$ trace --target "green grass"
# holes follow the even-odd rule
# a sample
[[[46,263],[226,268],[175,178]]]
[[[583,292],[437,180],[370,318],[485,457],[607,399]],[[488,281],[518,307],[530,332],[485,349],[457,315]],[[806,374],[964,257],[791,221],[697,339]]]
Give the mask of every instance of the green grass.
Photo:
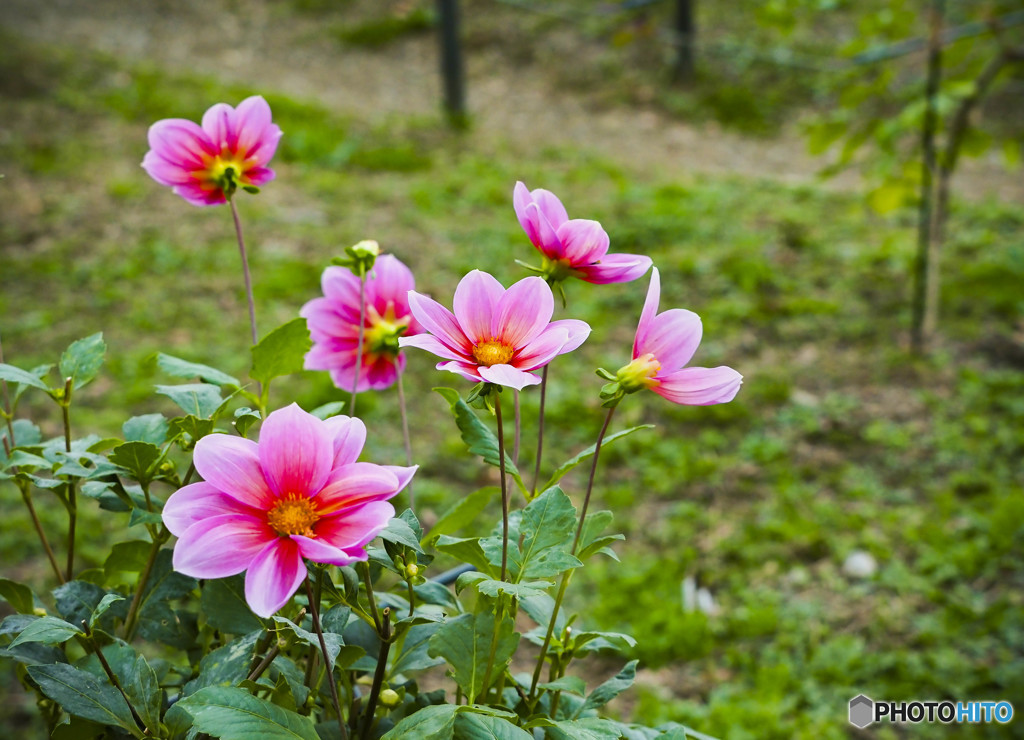
[[[76,400],[75,429],[109,436],[132,414],[173,410],[151,387],[164,381],[152,358],[160,350],[244,375],[248,366],[247,329],[238,257],[226,209],[194,209],[147,179],[139,167],[148,123],[165,116],[198,117],[212,102],[265,93],[284,131],[275,182],[239,203],[250,245],[261,334],[294,316],[317,293],[320,271],[345,246],[372,237],[413,267],[419,289],[448,304],[456,281],[472,267],[494,271],[506,284],[524,274],[512,260],[538,261],[511,212],[511,189],[517,177],[559,193],[573,214],[602,220],[617,251],[649,253],[662,270],[662,309],[682,305],[701,314],[706,332],[696,363],[732,365],[747,377],[737,401],[723,407],[677,408],[649,393],[627,398],[614,425],[655,422],[659,429],[630,437],[603,453],[595,506],[610,508],[629,540],[618,548],[623,562],[604,561],[574,578],[573,602],[588,622],[637,634],[644,667],[669,666],[636,691],[635,716],[649,722],[676,720],[727,738],[846,738],[845,703],[858,692],[889,699],[1021,699],[1019,678],[1024,668],[1024,509],[1020,462],[1024,449],[1024,375],[1018,353],[1024,267],[1024,209],[992,204],[964,205],[954,214],[945,265],[941,338],[931,360],[913,360],[904,351],[914,219],[909,212],[883,221],[867,214],[858,196],[762,181],[688,176],[673,180],[637,180],[621,165],[584,150],[520,153],[499,140],[449,136],[440,119],[398,119],[375,125],[275,91],[259,91],[51,49],[0,43],[0,77],[11,136],[0,140],[0,169],[12,185],[1,224],[0,317],[5,361],[24,367],[55,361],[68,342],[102,329],[110,346],[105,373]],[[593,368],[625,365],[646,285],[568,286],[569,312],[595,327],[590,342],[552,366],[545,459],[551,465],[592,442],[602,418]],[[431,357],[412,352],[408,380],[424,519],[492,478],[463,453],[435,385],[468,388],[456,376],[434,372]],[[14,487],[0,486],[5,516],[0,542],[5,577],[45,577],[45,568]],[[402,460],[393,393],[361,397],[372,460]],[[344,396],[319,374],[305,373],[274,386],[272,405],[296,400],[307,409]],[[126,521],[84,505],[84,565],[97,564]],[[683,612],[679,588],[689,574],[713,592],[721,610],[716,616]],[[841,574],[842,560],[855,549],[869,551],[880,564],[875,578],[858,582]],[[57,408],[30,394],[21,408],[51,435],[60,433]],[[60,533],[64,514],[41,492],[44,524]],[[523,417],[528,441],[536,424],[536,393],[525,393]],[[963,737],[1010,736],[998,728],[973,727]],[[887,736],[937,736],[937,729],[921,726]],[[585,483],[580,472],[565,481],[577,499]],[[521,467],[532,470],[533,448],[525,443]]]

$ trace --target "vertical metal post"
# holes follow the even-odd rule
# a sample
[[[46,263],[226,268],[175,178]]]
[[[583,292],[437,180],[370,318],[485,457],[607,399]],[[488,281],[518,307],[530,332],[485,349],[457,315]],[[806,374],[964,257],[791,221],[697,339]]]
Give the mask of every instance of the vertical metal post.
[[[673,82],[687,82],[693,79],[695,68],[694,55],[696,36],[696,25],[694,15],[694,0],[676,0],[676,6],[675,19],[673,28],[676,46],[676,55],[673,72]]]
[[[444,109],[453,125],[460,127],[466,123],[465,89],[464,68],[460,38],[460,26],[458,0],[436,0],[439,20],[439,32],[442,74],[444,91]]]

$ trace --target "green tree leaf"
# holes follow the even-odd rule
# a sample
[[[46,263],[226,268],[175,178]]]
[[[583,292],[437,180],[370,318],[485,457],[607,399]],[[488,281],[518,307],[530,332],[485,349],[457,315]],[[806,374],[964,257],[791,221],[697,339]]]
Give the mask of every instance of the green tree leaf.
[[[244,592],[244,576],[240,574],[228,578],[207,580],[202,591],[201,607],[208,624],[215,629],[237,635],[243,635],[266,626],[265,622],[253,613],[246,602]]]
[[[197,585],[197,580],[174,571],[172,564],[172,549],[163,549],[158,554],[139,603],[138,632],[144,639],[160,641],[175,647],[186,648],[191,646],[192,636],[188,627],[182,623],[179,617],[170,607],[169,601],[190,594]]]
[[[32,590],[28,586],[15,581],[4,578],[0,578],[0,597],[8,603],[18,612],[22,614],[32,614],[34,610],[34,596]]]
[[[163,705],[163,692],[160,687],[156,673],[152,667],[142,655],[138,655],[134,663],[122,681],[125,692],[148,729],[150,734],[154,734],[160,726],[161,712]]]
[[[557,468],[542,490],[546,490],[552,487],[563,477],[582,462],[592,457],[596,449],[596,442]],[[608,445],[637,431],[655,428],[651,423],[632,427],[606,436],[601,445],[604,450]]]
[[[271,332],[252,348],[253,363],[250,375],[254,380],[267,384],[275,378],[304,370],[304,357],[312,346],[305,318],[296,318]]]
[[[58,613],[72,625],[80,625],[83,621],[87,622],[99,604],[107,593],[104,589],[94,584],[78,580],[65,583],[53,590]]]
[[[458,499],[455,505],[443,514],[424,537],[421,543],[425,545],[436,540],[442,535],[450,535],[468,525],[472,523],[489,502],[500,495],[500,488],[491,486],[480,489],[464,497]]]
[[[202,364],[191,362],[162,353],[157,355],[157,363],[161,370],[172,376],[185,379],[198,378],[204,382],[220,386],[241,387],[239,380],[215,368]]]
[[[204,383],[171,386],[161,385],[154,386],[157,393],[168,397],[189,415],[202,419],[208,419],[217,411],[224,401],[217,386]]]
[[[34,665],[27,668],[28,673],[45,695],[54,701],[70,714],[105,725],[117,726],[138,738],[143,736],[132,716],[130,709],[121,694],[109,682],[102,682],[90,673],[68,665],[59,663],[51,665]]]
[[[603,706],[627,689],[632,686],[636,675],[637,660],[632,660],[615,676],[609,679],[596,688],[576,712],[576,717],[589,710]]]
[[[382,737],[381,740],[423,740],[427,738],[434,740],[449,740],[453,737],[456,714],[459,708],[452,704],[431,705],[423,708],[406,717]]]
[[[471,453],[481,456],[486,463],[500,468],[497,438],[491,431],[477,416],[469,405],[462,399],[455,389],[444,387],[435,387],[433,390],[443,397],[448,403],[453,414],[462,439]],[[521,475],[506,451],[505,458],[505,470],[514,479],[521,491],[526,491]]]
[[[78,627],[56,617],[50,616],[44,616],[29,623],[9,646],[12,648],[25,643],[34,642],[52,645],[61,643],[77,635],[84,635],[83,631]]]
[[[169,428],[169,421],[161,414],[156,413],[131,417],[122,426],[122,432],[126,441],[131,442],[144,442],[156,445],[161,445],[166,441]]]
[[[391,675],[400,674],[406,672],[424,670],[446,662],[443,657],[430,657],[429,652],[429,641],[443,623],[435,622],[431,623],[415,625],[408,630],[401,646],[401,651],[391,667]]]
[[[500,574],[491,564],[480,544],[480,538],[461,539],[442,535],[435,544],[435,549],[450,555],[465,563],[472,565],[483,573],[496,577]]]
[[[35,375],[12,365],[6,364],[0,364],[0,380],[19,384],[32,387],[46,391],[50,390],[48,385]]]
[[[576,511],[567,495],[556,486],[548,489],[534,500],[523,510],[520,526],[521,545],[517,548],[510,548],[511,571],[516,582],[524,578],[542,578],[554,576],[570,568],[578,567],[583,564],[568,552],[576,525]]]
[[[72,343],[63,354],[60,360],[59,367],[62,378],[73,377],[73,387],[77,389],[85,385],[96,377],[103,363],[106,347],[101,332],[89,336]]]
[[[278,626],[291,632],[301,642],[314,648],[319,651],[320,647],[319,637],[314,633],[308,631],[284,617],[276,616],[272,619]],[[340,634],[332,632],[324,632],[323,636],[329,660],[330,669],[332,670],[343,645],[343,640]]]
[[[120,467],[133,479],[139,482],[143,486],[148,486],[155,476],[156,463],[161,460],[163,456],[159,447],[148,442],[138,441],[130,441],[116,447],[110,453],[109,460]]]
[[[198,731],[225,740],[251,740],[256,737],[262,740],[319,740],[311,719],[253,696],[243,689],[228,687],[207,687],[180,701],[178,705],[193,717],[193,725]]]
[[[248,674],[254,657],[254,651],[257,639],[262,635],[262,630],[256,630],[233,641],[207,654],[201,659],[197,677],[186,684],[184,694],[190,695],[205,687],[218,686],[232,686],[244,680]]]
[[[454,678],[471,703],[487,688],[484,683],[492,642],[495,638],[495,619],[490,613],[463,614],[442,624],[429,642],[428,653],[434,657],[440,656],[445,658],[454,670]],[[514,632],[513,620],[507,614],[499,625],[493,667],[490,677],[492,682],[501,676],[519,641],[519,635]]]
[[[533,740],[533,735],[504,718],[480,714],[469,711],[463,711],[456,714],[454,740]]]

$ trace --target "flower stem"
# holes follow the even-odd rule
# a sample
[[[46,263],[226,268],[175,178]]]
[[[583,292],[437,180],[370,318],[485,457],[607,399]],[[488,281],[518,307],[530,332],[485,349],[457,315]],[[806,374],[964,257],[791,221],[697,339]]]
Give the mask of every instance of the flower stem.
[[[255,314],[255,306],[253,294],[251,277],[241,223],[237,208],[233,198],[228,198],[234,222],[238,246],[243,268],[243,273],[247,297],[251,334],[251,341],[254,346],[258,341]]]
[[[531,491],[536,497],[541,465],[543,445],[543,438],[545,411],[546,391],[549,365],[545,365],[542,371],[542,377],[540,387],[540,398],[538,428],[537,437],[538,441],[534,475]]]
[[[502,552],[501,573],[500,580],[505,581],[507,577],[507,566],[509,531],[509,504],[507,488],[503,423],[500,399],[500,394],[494,394],[496,418],[498,435],[498,452],[500,471],[502,498],[502,515],[503,531]]]
[[[109,664],[100,647],[96,641],[90,628],[86,620],[82,620],[81,623],[86,638],[91,645],[95,654],[112,685],[116,688],[123,698],[128,706],[134,720],[138,726],[147,735],[151,735],[150,730],[142,719],[126,693],[122,687],[116,675]]]
[[[357,348],[353,386],[351,393],[350,406],[348,410],[348,415],[353,417],[355,416],[356,398],[360,381],[361,372],[363,361],[363,350],[365,335],[365,314],[366,310],[365,301],[366,276],[361,271],[359,276],[360,284],[360,310],[358,330]]]
[[[558,592],[556,596],[552,613],[534,672],[532,677],[530,695],[534,696],[557,619],[573,570],[568,570],[563,575]],[[592,492],[598,460],[603,440],[613,415],[615,406],[610,406],[597,439],[585,497],[571,551],[572,556],[576,554]]]
[[[46,553],[49,561],[57,577],[58,581],[63,585],[66,581],[64,575],[61,571],[54,553],[50,545],[43,529],[32,501],[30,488],[28,483],[21,483],[19,480],[18,485],[21,492],[23,500],[29,513],[31,519]]]
[[[131,642],[137,627],[140,607],[143,593],[162,545],[170,534],[165,527],[161,527],[160,533],[154,538],[149,556],[141,574],[124,623],[125,642]]]
[[[382,629],[381,623],[378,616],[374,593],[368,564],[364,561],[357,563],[357,567],[362,573],[369,603],[369,609],[377,632],[380,633]]]
[[[399,400],[400,411],[403,434],[403,440],[407,467],[412,465],[412,453],[406,402],[403,383],[403,371],[399,366],[397,374],[397,389]],[[411,481],[405,488],[409,496],[409,508],[414,510],[414,500],[413,485]]]
[[[0,380],[0,393],[2,393],[2,398],[4,413],[8,434],[5,443],[5,447],[10,446],[6,451],[9,456],[10,448],[16,447],[16,443],[13,425],[13,408],[10,399],[6,380]],[[0,340],[0,364],[4,364],[2,344]]]
[[[374,676],[365,711],[360,737],[364,740],[369,738],[378,699],[386,670],[386,666],[391,644],[390,615],[390,609],[386,606],[382,612],[382,623],[378,634],[381,639],[381,644]]]
[[[338,724],[341,736],[345,740],[347,736],[336,683],[333,670],[327,649],[319,617],[318,598],[314,598],[313,590],[308,576],[305,583],[314,630],[317,635],[323,656],[333,704],[337,715]]]
[[[69,517],[68,528],[68,546],[65,578],[68,582],[73,579],[75,552],[76,529],[77,523],[77,482],[73,478],[67,482],[67,504]],[[65,451],[70,454],[72,448],[71,443],[70,407],[73,386],[73,378],[68,377],[65,382],[64,394],[60,403],[62,410],[65,444]]]
[[[514,413],[515,429],[512,461],[518,468],[521,437],[521,420],[520,393],[517,389],[514,393]]]

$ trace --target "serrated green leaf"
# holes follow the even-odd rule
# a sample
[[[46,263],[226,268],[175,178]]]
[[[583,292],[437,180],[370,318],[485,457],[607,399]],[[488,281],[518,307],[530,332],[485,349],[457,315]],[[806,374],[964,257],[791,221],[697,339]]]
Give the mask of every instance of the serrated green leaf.
[[[263,630],[255,630],[207,654],[201,659],[197,677],[185,685],[185,694],[190,695],[205,687],[218,686],[233,686],[244,680],[248,675],[254,656],[256,642],[262,636]]]
[[[515,633],[512,619],[507,615],[502,619],[495,638],[495,620],[492,614],[481,613],[477,614],[463,614],[442,624],[430,639],[428,652],[432,657],[443,656],[452,667],[455,681],[462,689],[471,705],[484,691],[485,674],[493,642],[495,642],[493,666],[490,676],[491,683],[501,676],[519,641],[519,635]]]
[[[456,714],[454,740],[533,740],[533,735],[518,727],[507,719],[466,711],[461,711]]]
[[[250,375],[254,380],[267,384],[275,378],[299,372],[304,369],[304,357],[312,346],[306,322],[304,318],[297,318],[274,330],[252,348],[253,363]]]
[[[570,693],[581,696],[585,695],[586,685],[584,680],[575,676],[564,676],[556,680],[538,684],[538,687],[554,691],[560,691]]]
[[[178,705],[193,717],[193,725],[198,731],[225,740],[251,740],[256,737],[262,740],[318,740],[312,720],[258,698],[241,689],[228,687],[207,687],[180,701]]]
[[[36,388],[45,391],[49,391],[49,386],[33,374],[12,365],[0,363],[0,380],[4,380],[8,382],[18,383],[24,386]]]
[[[400,674],[407,672],[424,670],[446,662],[443,657],[430,657],[429,652],[429,640],[441,626],[440,621],[412,626],[408,631],[402,644],[401,652],[395,660],[391,668],[391,675]]]
[[[105,725],[117,726],[138,738],[142,736],[123,697],[111,684],[101,681],[90,673],[68,665],[59,663],[51,665],[33,665],[26,669],[45,695],[56,702],[68,713]]]
[[[154,386],[157,393],[168,397],[189,415],[202,419],[207,419],[214,414],[224,401],[217,386],[211,384],[200,383],[171,386],[161,385]]]
[[[558,721],[547,727],[546,736],[552,740],[620,740],[621,735],[615,723],[604,719],[593,717],[564,721]]]
[[[496,467],[500,467],[497,438],[490,430],[476,415],[471,408],[460,396],[456,390],[444,387],[435,387],[433,390],[443,397],[449,405],[454,416],[462,439],[471,453],[481,456],[485,462]],[[521,491],[526,491],[521,475],[506,451],[505,456],[505,469],[517,484]]]
[[[563,477],[574,468],[594,455],[596,448],[596,443],[588,447],[566,462],[559,466],[548,481],[541,489],[546,490],[552,487]],[[601,444],[604,450],[608,445],[633,433],[641,430],[655,428],[651,423],[632,427],[606,436]]]
[[[259,411],[253,410],[247,407],[237,409],[234,413],[234,419],[233,424],[236,430],[242,437],[246,437],[249,429],[256,423],[262,419]]]
[[[428,738],[432,740],[449,740],[453,737],[456,713],[459,708],[451,704],[439,704],[425,707],[404,718],[388,732],[380,740],[422,740]]]
[[[284,617],[276,616],[272,618],[279,628],[285,629],[292,633],[299,641],[314,648],[319,651],[321,647],[319,637],[314,633],[308,631]],[[332,632],[324,632],[323,636],[329,661],[330,670],[332,670],[343,645],[343,640],[340,634]]]
[[[174,571],[172,564],[172,550],[163,548],[158,554],[139,602],[138,613],[138,632],[144,639],[155,640],[176,647],[186,648],[190,646],[191,639],[188,629],[169,605],[169,601],[189,594],[197,585],[197,580]]]
[[[193,442],[213,432],[214,426],[214,422],[209,419],[203,419],[193,415],[185,415],[187,416],[173,418],[170,422],[170,427],[172,436],[188,435]]]
[[[463,562],[472,565],[480,571],[495,577],[499,575],[498,571],[492,566],[480,543],[480,538],[461,539],[442,535],[435,544],[435,550],[451,555]]]
[[[547,588],[553,585],[551,581],[533,581],[522,583],[510,583],[494,579],[484,579],[476,583],[477,590],[484,595],[496,598],[499,592],[509,594],[519,599],[532,597],[545,592]]]
[[[472,523],[489,502],[500,495],[500,487],[485,487],[459,499],[456,504],[441,516],[421,541],[425,545],[443,535],[449,535]]]
[[[423,553],[419,540],[416,534],[407,522],[400,518],[390,518],[387,527],[378,534],[382,540],[410,548],[419,553]]]
[[[102,616],[117,602],[126,601],[124,597],[114,593],[107,593],[101,600],[92,614],[89,619],[89,623],[90,627],[94,627]]]
[[[523,511],[519,529],[521,544],[519,548],[510,548],[511,571],[515,580],[551,577],[574,567],[578,567],[583,564],[568,552],[576,526],[576,511],[567,495],[556,486],[548,489],[529,504]]]
[[[88,620],[107,592],[102,588],[94,584],[79,580],[75,580],[66,583],[53,590],[58,613],[71,624],[78,625]]]
[[[157,363],[162,371],[172,376],[185,379],[198,378],[203,382],[221,386],[228,386],[239,387],[241,384],[239,380],[215,368],[203,364],[191,362],[162,353],[157,355]]]
[[[638,660],[632,660],[615,676],[607,680],[595,689],[577,711],[575,715],[577,717],[583,712],[603,706],[627,689],[631,687],[635,679]]]
[[[30,587],[15,581],[4,578],[0,578],[0,597],[19,613],[24,614],[32,614],[34,610],[34,596]]]
[[[142,540],[135,540],[114,544],[111,553],[104,562],[104,572],[106,578],[110,583],[118,573],[139,573],[144,567],[153,544]]]
[[[132,417],[122,424],[122,432],[127,442],[144,442],[156,445],[161,445],[166,441],[169,428],[169,421],[161,414],[156,413]]]
[[[160,687],[158,678],[153,668],[142,655],[138,655],[135,662],[123,682],[123,689],[134,706],[148,729],[150,734],[154,734],[160,726],[161,712],[163,705],[163,692]]]
[[[95,378],[103,364],[106,347],[100,332],[76,341],[71,344],[63,354],[60,360],[59,367],[62,378],[73,377],[73,387],[77,389],[83,386]]]
[[[54,616],[45,616],[30,622],[10,645],[11,648],[27,643],[34,642],[50,645],[59,644],[77,635],[84,635],[83,631],[78,627]]]
[[[621,534],[601,535],[614,518],[611,511],[598,511],[588,515],[584,523],[577,551],[577,555],[580,559],[584,560],[608,547],[612,542],[624,540],[625,536]],[[610,555],[617,560],[615,554],[609,551]]]
[[[243,635],[253,631],[263,629],[267,624],[253,613],[246,602],[244,592],[244,575],[237,575],[227,578],[207,580],[202,591],[201,607],[208,624],[215,629],[237,635]]]
[[[111,452],[109,456],[110,462],[124,469],[129,476],[144,486],[148,486],[155,476],[156,463],[161,460],[163,456],[159,447],[148,442],[136,441],[130,441],[116,447]]]

